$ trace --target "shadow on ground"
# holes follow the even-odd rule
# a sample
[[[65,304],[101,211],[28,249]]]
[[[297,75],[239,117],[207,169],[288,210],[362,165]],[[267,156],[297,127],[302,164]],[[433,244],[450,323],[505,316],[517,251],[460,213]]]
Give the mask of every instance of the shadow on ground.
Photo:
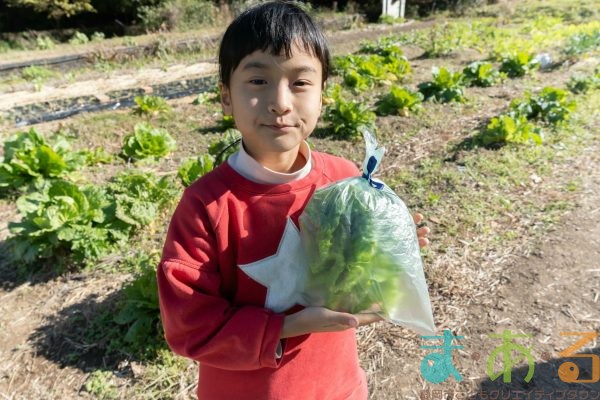
[[[59,254],[53,259],[41,259],[31,264],[26,264],[25,262],[12,259],[11,254],[11,238],[0,241],[0,289],[8,292],[13,290],[23,284],[28,283],[34,285],[48,282],[66,273],[69,269],[64,265],[59,265],[56,259],[67,260],[67,253],[63,257]],[[77,278],[77,271],[70,271],[75,273],[74,278]]]
[[[142,338],[137,338],[134,349],[125,341],[125,337],[131,324],[118,324],[115,320],[118,310],[119,301],[123,298],[123,290],[119,290],[98,301],[98,295],[90,295],[80,302],[64,308],[46,319],[45,323],[37,328],[29,338],[37,354],[55,363],[61,367],[69,366],[80,369],[85,372],[98,369],[117,368],[124,361],[141,361],[154,358],[159,349],[166,346],[157,331],[158,325],[150,332]],[[161,323],[156,319],[155,324]]]

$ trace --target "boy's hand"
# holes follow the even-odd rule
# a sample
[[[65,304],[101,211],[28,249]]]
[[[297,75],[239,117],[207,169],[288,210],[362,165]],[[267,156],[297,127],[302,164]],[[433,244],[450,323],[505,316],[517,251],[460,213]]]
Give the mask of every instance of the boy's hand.
[[[429,228],[425,226],[424,226],[417,229],[417,233],[419,244],[420,247],[424,247],[428,246],[429,242],[427,236],[430,232]],[[413,220],[415,224],[415,225],[419,225],[424,220],[424,216],[422,214],[418,213],[414,213],[413,216]]]
[[[281,338],[285,338],[318,332],[335,332],[373,323],[382,320],[382,317],[373,312],[369,312],[354,314],[333,311],[323,307],[308,307],[298,312],[287,316],[286,315],[281,335]]]

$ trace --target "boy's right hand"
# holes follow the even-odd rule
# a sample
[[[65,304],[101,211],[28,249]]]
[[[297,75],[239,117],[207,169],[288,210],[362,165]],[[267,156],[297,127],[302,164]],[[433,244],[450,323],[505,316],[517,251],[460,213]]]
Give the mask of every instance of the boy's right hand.
[[[329,332],[342,331],[347,329],[354,328],[360,325],[366,325],[381,320],[380,316],[374,313],[369,313],[351,314],[342,312],[338,312],[322,307],[308,307],[298,312],[286,316],[284,322],[281,338],[285,338],[318,332]]]

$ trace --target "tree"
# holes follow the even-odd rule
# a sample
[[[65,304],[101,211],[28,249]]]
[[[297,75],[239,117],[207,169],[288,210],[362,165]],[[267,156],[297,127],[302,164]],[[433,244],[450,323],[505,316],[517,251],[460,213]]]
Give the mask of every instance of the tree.
[[[87,12],[94,12],[96,11],[91,4],[91,0],[7,0],[8,7],[31,7],[37,12],[47,14],[48,18],[51,18],[57,21],[63,18],[68,18],[80,13]]]

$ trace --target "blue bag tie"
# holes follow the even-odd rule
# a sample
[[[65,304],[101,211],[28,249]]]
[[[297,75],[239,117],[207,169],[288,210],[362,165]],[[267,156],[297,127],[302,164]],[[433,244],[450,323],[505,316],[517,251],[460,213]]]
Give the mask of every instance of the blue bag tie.
[[[371,176],[375,169],[378,163],[378,159],[374,156],[370,156],[367,163],[367,173],[363,173],[362,177],[366,179],[369,182],[370,186],[371,186],[379,190],[383,190],[384,184],[380,182],[373,180]]]

